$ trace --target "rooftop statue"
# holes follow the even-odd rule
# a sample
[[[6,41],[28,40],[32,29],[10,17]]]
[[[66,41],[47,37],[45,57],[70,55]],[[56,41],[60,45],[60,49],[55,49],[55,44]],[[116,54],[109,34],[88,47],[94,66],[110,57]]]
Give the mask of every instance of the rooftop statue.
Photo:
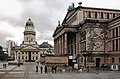
[[[67,10],[70,11],[74,9],[75,7],[73,2],[71,5],[70,4]]]

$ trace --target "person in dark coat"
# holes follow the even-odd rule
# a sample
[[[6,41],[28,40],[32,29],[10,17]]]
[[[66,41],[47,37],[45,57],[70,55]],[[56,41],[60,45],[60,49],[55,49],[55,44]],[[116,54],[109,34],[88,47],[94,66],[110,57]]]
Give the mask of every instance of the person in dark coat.
[[[90,68],[91,67],[87,66],[87,72],[89,72]]]
[[[36,72],[38,72],[38,66],[36,66]]]
[[[45,73],[47,73],[47,66],[45,66]]]
[[[54,73],[54,66],[52,66],[52,73]]]
[[[43,69],[42,65],[40,68],[42,74]]]
[[[55,74],[57,70],[57,66],[54,67],[55,72]]]

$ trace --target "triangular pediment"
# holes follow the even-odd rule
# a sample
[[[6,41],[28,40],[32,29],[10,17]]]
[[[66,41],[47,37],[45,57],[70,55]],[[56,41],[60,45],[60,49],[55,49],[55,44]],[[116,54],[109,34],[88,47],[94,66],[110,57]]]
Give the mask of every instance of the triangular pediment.
[[[32,46],[33,45],[29,45],[24,47],[20,50],[30,50],[28,49],[33,50],[38,50],[40,48],[36,47]]]

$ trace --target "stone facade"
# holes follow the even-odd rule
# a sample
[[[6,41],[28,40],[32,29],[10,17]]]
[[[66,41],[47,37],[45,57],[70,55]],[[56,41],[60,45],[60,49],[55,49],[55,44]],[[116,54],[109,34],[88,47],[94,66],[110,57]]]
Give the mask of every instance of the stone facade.
[[[119,24],[120,14],[120,10],[111,9],[99,8],[85,7],[79,6],[70,11],[68,11],[61,25],[59,23],[55,30],[53,35],[54,39],[54,44],[55,54],[60,55],[67,55],[69,59],[69,64],[71,63],[75,64],[76,63],[82,66],[86,66],[89,65],[98,67],[105,66],[109,66],[113,64],[120,64],[120,37],[120,29]],[[76,60],[76,62],[72,62],[75,60]],[[108,61],[109,59],[109,63]],[[69,58],[70,57],[72,58]]]
[[[31,19],[29,19],[26,23],[24,33],[24,39],[21,45],[16,47],[15,48],[15,59],[25,61],[35,61],[40,59],[40,51],[39,53],[40,49],[38,43],[37,45],[36,37],[36,33],[34,29],[35,28],[33,23]]]
[[[31,19],[28,19],[27,23],[26,21],[25,29],[23,33],[24,33],[24,39],[21,45],[20,46],[16,46],[14,49],[15,57],[16,60],[25,61],[40,61],[40,59],[41,55],[44,51],[49,49],[54,50],[52,46],[51,47],[47,46],[47,45],[49,44],[45,44],[46,46],[46,47],[43,48],[43,47],[37,44],[36,37],[36,33],[34,29],[35,29],[35,27]]]

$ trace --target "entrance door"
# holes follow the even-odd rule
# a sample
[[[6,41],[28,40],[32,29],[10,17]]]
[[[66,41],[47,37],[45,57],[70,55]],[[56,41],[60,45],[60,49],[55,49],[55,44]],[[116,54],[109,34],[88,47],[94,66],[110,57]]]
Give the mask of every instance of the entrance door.
[[[100,67],[100,61],[101,59],[100,58],[96,58],[96,67]]]
[[[31,61],[31,51],[30,50],[28,55],[29,57],[29,61]]]

